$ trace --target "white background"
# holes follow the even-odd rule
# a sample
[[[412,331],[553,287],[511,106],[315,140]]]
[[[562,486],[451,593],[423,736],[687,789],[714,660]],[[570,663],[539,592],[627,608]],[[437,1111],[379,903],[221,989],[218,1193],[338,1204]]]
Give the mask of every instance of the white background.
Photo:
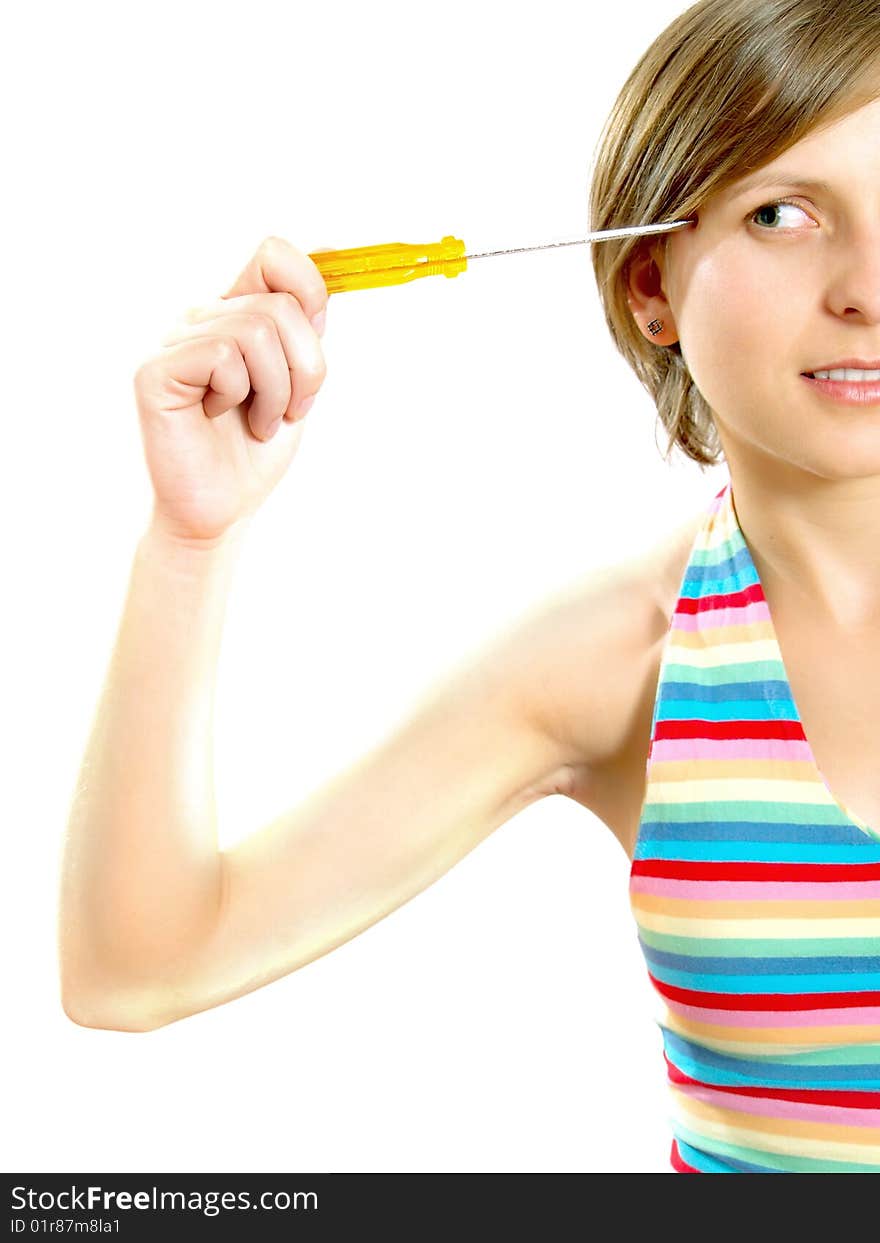
[[[661,1032],[627,897],[628,860],[606,826],[575,803],[554,795],[511,819],[428,890],[335,952],[246,997],[145,1035],[78,1028],[60,1008],[55,937],[58,866],[69,801],[114,638],[134,549],[151,501],[131,377],[186,308],[224,293],[264,236],[278,233],[304,251],[391,241],[432,242],[451,232],[473,252],[572,239],[586,233],[590,166],[601,125],[635,60],[684,5],[670,0],[515,4],[167,3],[17,6],[5,30],[4,423],[5,718],[3,917],[6,1068],[2,1165],[8,1171],[670,1171]],[[662,459],[654,406],[607,336],[586,245],[473,261],[463,275],[331,296],[323,347],[328,369],[294,462],[251,526],[230,595],[218,687],[215,751],[221,846],[228,846],[300,800],[380,738],[438,676],[565,582],[636,553],[707,503],[728,475]]]

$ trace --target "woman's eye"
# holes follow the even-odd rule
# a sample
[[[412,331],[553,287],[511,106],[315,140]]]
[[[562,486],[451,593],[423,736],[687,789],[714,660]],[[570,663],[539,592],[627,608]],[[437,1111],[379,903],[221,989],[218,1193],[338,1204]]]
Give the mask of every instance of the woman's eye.
[[[749,221],[756,222],[756,218],[763,215],[765,219],[760,226],[763,231],[780,231],[780,229],[767,226],[767,217],[779,216],[781,210],[786,208],[792,211],[800,212],[805,218],[808,214],[796,204],[787,200],[777,200],[761,206],[749,216]]]

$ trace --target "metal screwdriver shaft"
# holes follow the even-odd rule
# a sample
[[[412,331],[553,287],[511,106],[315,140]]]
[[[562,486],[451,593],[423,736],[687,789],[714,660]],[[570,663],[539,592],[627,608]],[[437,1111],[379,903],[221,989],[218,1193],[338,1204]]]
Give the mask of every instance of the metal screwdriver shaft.
[[[535,246],[513,248],[465,255],[464,258],[469,259],[488,257],[496,255],[520,253],[530,251],[585,244],[622,237],[665,232],[680,228],[692,222],[688,219],[679,221],[652,225],[630,226],[592,232],[583,238],[566,241],[548,243]]]

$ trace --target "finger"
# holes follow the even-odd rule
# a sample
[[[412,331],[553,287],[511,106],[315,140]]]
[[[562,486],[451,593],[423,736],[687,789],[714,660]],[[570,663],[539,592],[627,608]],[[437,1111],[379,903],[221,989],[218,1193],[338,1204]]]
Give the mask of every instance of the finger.
[[[307,319],[311,319],[326,308],[329,295],[326,284],[316,264],[304,253],[282,238],[271,236],[264,240],[223,297],[228,298],[251,293],[282,292],[292,294],[300,303]]]
[[[250,392],[251,382],[243,356],[235,341],[227,336],[202,336],[195,340],[179,342],[166,351],[149,359],[140,369],[135,378],[136,389],[145,396],[149,405],[168,411],[191,409],[201,403],[205,415],[214,418],[243,402]]]
[[[254,399],[247,413],[248,422],[255,436],[262,440],[269,439],[268,431],[287,410],[291,401],[291,374],[274,319],[270,316],[250,314],[236,324],[235,339],[244,359],[250,378]],[[207,330],[225,331],[232,318],[223,317],[207,323]]]
[[[218,299],[215,303],[193,308],[186,312],[186,318],[191,325],[215,324],[227,316],[245,314],[270,315],[274,320],[290,373],[291,397],[289,407],[284,413],[288,421],[294,421],[303,402],[316,395],[326,376],[326,364],[319,340],[314,330],[307,322],[298,301],[290,294],[266,294],[244,295],[229,299]],[[191,329],[178,329],[163,339],[163,343],[193,334]]]
[[[274,319],[269,315],[251,313],[244,315],[226,315],[169,335],[165,340],[182,342],[201,337],[225,337],[236,345],[244,360],[253,393],[253,401],[247,411],[247,419],[254,435],[261,440],[268,439],[267,430],[286,413],[291,401],[291,375]]]

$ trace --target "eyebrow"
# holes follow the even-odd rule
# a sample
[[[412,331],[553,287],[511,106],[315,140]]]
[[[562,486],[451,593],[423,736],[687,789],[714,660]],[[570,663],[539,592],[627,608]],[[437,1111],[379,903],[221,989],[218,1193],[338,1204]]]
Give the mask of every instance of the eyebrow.
[[[760,172],[742,182],[732,189],[732,197],[737,198],[746,193],[757,189],[775,186],[783,186],[812,191],[819,191],[830,195],[834,195],[834,190],[830,183],[824,180],[780,170],[775,172]]]

